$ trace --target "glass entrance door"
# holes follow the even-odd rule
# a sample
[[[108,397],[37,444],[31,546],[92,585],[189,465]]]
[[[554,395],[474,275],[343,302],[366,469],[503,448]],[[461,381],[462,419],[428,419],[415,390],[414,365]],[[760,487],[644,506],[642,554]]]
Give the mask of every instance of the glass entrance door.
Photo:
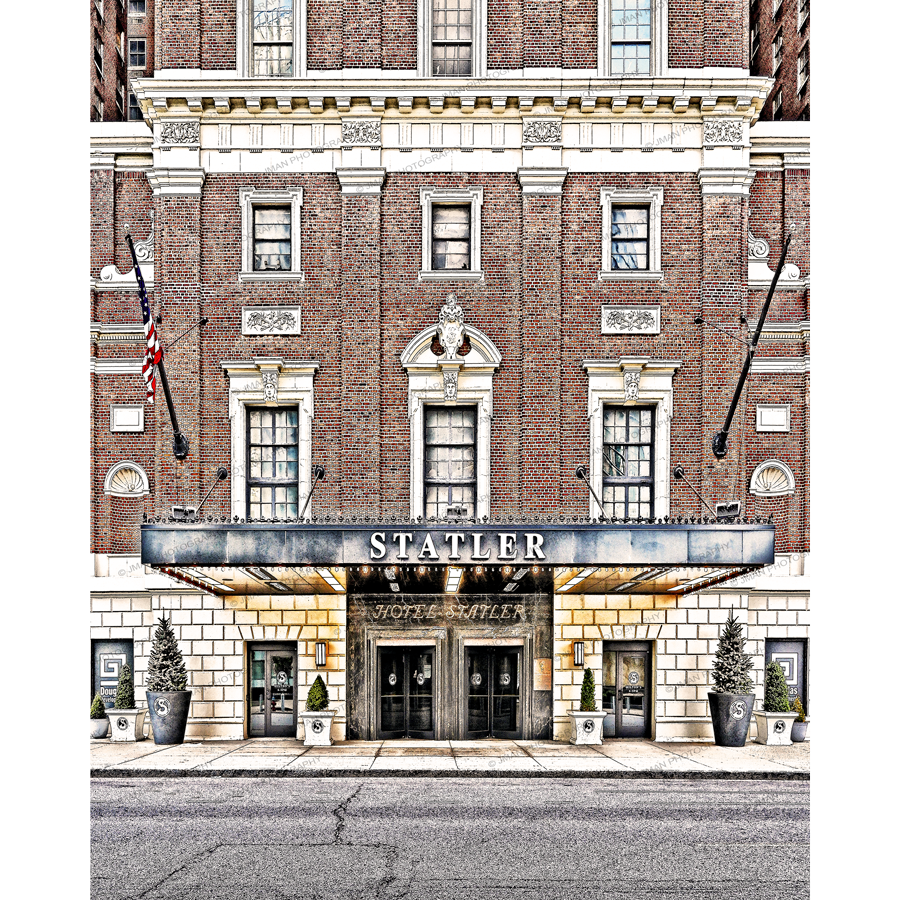
[[[604,720],[603,737],[648,737],[650,722],[649,710],[650,698],[650,645],[633,642],[625,643],[603,642],[603,675],[602,698],[603,709],[607,714]]]
[[[433,648],[407,647],[381,647],[378,652],[378,668],[377,681],[379,689],[377,735],[378,739],[408,738],[434,739],[434,693]]]
[[[466,651],[467,739],[474,739],[490,737],[508,739],[522,738],[521,711],[521,649],[505,647],[469,647]]]
[[[257,645],[250,648],[250,681],[248,702],[250,710],[250,725],[249,732],[251,736],[282,737],[296,737],[296,703],[295,690],[296,650],[289,646],[269,645]]]

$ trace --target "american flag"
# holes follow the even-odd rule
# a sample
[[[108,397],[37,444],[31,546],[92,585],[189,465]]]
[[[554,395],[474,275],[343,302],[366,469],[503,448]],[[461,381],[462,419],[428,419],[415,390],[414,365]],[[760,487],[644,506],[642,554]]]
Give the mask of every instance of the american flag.
[[[135,259],[135,272],[138,283],[144,331],[146,338],[146,345],[142,365],[142,374],[146,384],[147,392],[147,402],[153,404],[155,395],[156,385],[155,366],[159,364],[162,358],[162,349],[160,345],[151,313],[141,272]]]

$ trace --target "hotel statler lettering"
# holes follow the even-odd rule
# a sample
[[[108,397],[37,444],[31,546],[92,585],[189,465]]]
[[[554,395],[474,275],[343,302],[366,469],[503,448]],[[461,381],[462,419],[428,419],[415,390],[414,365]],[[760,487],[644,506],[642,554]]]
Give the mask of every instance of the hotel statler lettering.
[[[538,533],[489,532],[491,533],[454,531],[433,533],[391,532],[373,532],[370,538],[370,560],[375,561],[384,560],[387,555],[391,561],[406,561],[412,558],[422,561],[436,561],[444,559],[452,561],[541,561],[546,559],[543,549],[544,536]]]
[[[370,621],[397,621],[404,620],[421,621],[439,619],[456,620],[499,620],[524,621],[526,617],[524,604],[481,603],[477,602],[470,603],[461,602],[445,606],[443,603],[423,603],[419,604],[399,603],[376,604],[368,607]]]

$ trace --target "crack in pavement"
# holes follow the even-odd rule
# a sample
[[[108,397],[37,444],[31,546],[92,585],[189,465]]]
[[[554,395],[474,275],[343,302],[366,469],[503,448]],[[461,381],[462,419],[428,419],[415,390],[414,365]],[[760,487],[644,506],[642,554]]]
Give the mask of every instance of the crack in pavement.
[[[223,846],[223,843],[217,843],[211,847],[204,850],[200,851],[180,866],[162,877],[159,881],[136,896],[136,900],[147,896],[151,891],[155,891],[163,884],[172,877],[195,863],[210,856]]]
[[[354,792],[331,812],[337,819],[337,823],[334,835],[333,845],[338,845],[342,844],[342,834],[346,825],[345,818],[349,803],[358,796],[363,786],[361,782]]]

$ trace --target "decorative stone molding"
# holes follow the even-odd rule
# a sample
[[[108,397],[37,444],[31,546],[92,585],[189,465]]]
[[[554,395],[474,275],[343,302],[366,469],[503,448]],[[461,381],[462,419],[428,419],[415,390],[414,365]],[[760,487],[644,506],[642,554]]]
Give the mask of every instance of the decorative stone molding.
[[[299,306],[283,307],[252,307],[242,307],[242,335],[299,335],[301,331],[301,311]]]
[[[376,147],[381,145],[381,121],[377,119],[362,119],[358,120],[341,120],[341,139],[343,145],[367,145]]]
[[[148,236],[144,239],[139,241],[134,241],[135,254],[141,266],[141,273],[146,287],[149,291],[154,285],[154,212],[150,211],[150,228]],[[93,284],[97,289],[104,290],[137,291],[138,287],[136,275],[134,269],[122,274],[115,265],[111,264],[103,267],[100,272],[99,281]],[[127,233],[128,227],[126,223],[125,228]]]
[[[657,334],[661,331],[660,318],[660,306],[633,306],[601,305],[601,334]]]
[[[748,231],[748,287],[752,289],[768,289],[774,276],[774,270],[769,267],[770,246],[763,238],[755,238],[752,233]],[[785,263],[779,278],[778,289],[804,289],[807,285],[807,281],[801,280],[799,267],[792,263]]]
[[[342,194],[353,194],[367,196],[380,196],[386,172],[386,168],[372,168],[368,169],[356,168],[336,168],[335,172],[341,185]]]
[[[122,497],[139,497],[149,494],[149,481],[146,471],[137,463],[130,461],[122,461],[113,465],[109,470],[104,481],[104,493],[109,496]]]
[[[159,139],[161,144],[188,145],[200,145],[200,123],[198,119],[189,121],[165,122],[160,123]]]
[[[704,120],[704,146],[728,145],[743,145],[743,119],[735,118],[716,118]]]
[[[165,168],[157,167],[147,172],[148,180],[153,190],[154,196],[174,195],[179,196],[197,196],[201,195],[205,177],[205,171],[201,168]]]
[[[791,403],[785,404],[756,404],[756,429],[757,433],[780,432],[790,432],[790,421]]]
[[[698,177],[703,195],[726,195],[749,196],[750,187],[754,177],[753,169],[743,167],[729,168],[719,168],[705,167],[698,170]]]
[[[641,188],[601,188],[600,197],[602,216],[601,259],[602,268],[598,275],[599,281],[663,281],[663,274],[661,266],[661,223],[664,192],[662,187]],[[634,270],[630,269],[616,270],[612,269],[612,207],[621,204],[643,204],[649,206],[649,225],[648,270]]]
[[[465,336],[464,313],[458,303],[456,294],[450,293],[440,312],[437,333],[439,342],[444,349],[446,358],[450,360],[455,360],[459,349],[462,345]]]
[[[239,199],[241,218],[242,267],[238,277],[240,282],[270,281],[303,281],[305,276],[302,270],[301,248],[301,217],[303,201],[303,188],[298,187],[281,190],[261,190],[248,186],[239,188]],[[291,270],[276,270],[253,271],[253,206],[258,205],[280,205],[290,205],[291,215]]]
[[[144,431],[144,404],[110,404],[110,432],[140,433]]]
[[[750,480],[750,493],[763,497],[772,497],[792,495],[795,491],[795,480],[791,469],[781,461],[775,459],[771,459],[759,464],[754,471]]]
[[[568,170],[567,168],[525,168],[519,167],[516,172],[524,195],[548,196],[561,195],[563,186]]]
[[[428,404],[447,405],[474,403],[477,407],[477,425],[476,514],[478,518],[490,515],[490,435],[493,410],[493,374],[503,360],[500,352],[485,334],[470,324],[463,325],[464,315],[452,294],[442,308],[453,312],[444,320],[458,323],[462,330],[459,334],[453,329],[444,336],[447,346],[441,342],[442,322],[440,316],[437,325],[424,329],[409,343],[399,359],[409,378],[410,457],[411,501],[410,516],[415,517],[424,515],[424,406]],[[445,351],[439,355],[435,354],[436,345]],[[454,348],[452,358],[446,347]]]
[[[276,357],[237,361],[224,360],[221,365],[229,380],[229,414],[231,425],[231,515],[246,519],[247,483],[247,406],[298,406],[298,497],[304,501],[311,487],[311,425],[314,415],[313,379],[320,363],[313,361],[287,361]]]
[[[653,515],[656,519],[669,515],[670,434],[673,405],[673,379],[682,361],[641,357],[622,357],[617,360],[584,360],[583,366],[588,376],[588,402],[590,445],[590,483],[599,497],[602,491],[603,419],[604,405],[645,405],[655,407]],[[590,516],[596,518],[600,516],[600,511],[592,496],[590,502]]]
[[[562,119],[545,119],[529,119],[523,120],[523,144],[562,144]]]

